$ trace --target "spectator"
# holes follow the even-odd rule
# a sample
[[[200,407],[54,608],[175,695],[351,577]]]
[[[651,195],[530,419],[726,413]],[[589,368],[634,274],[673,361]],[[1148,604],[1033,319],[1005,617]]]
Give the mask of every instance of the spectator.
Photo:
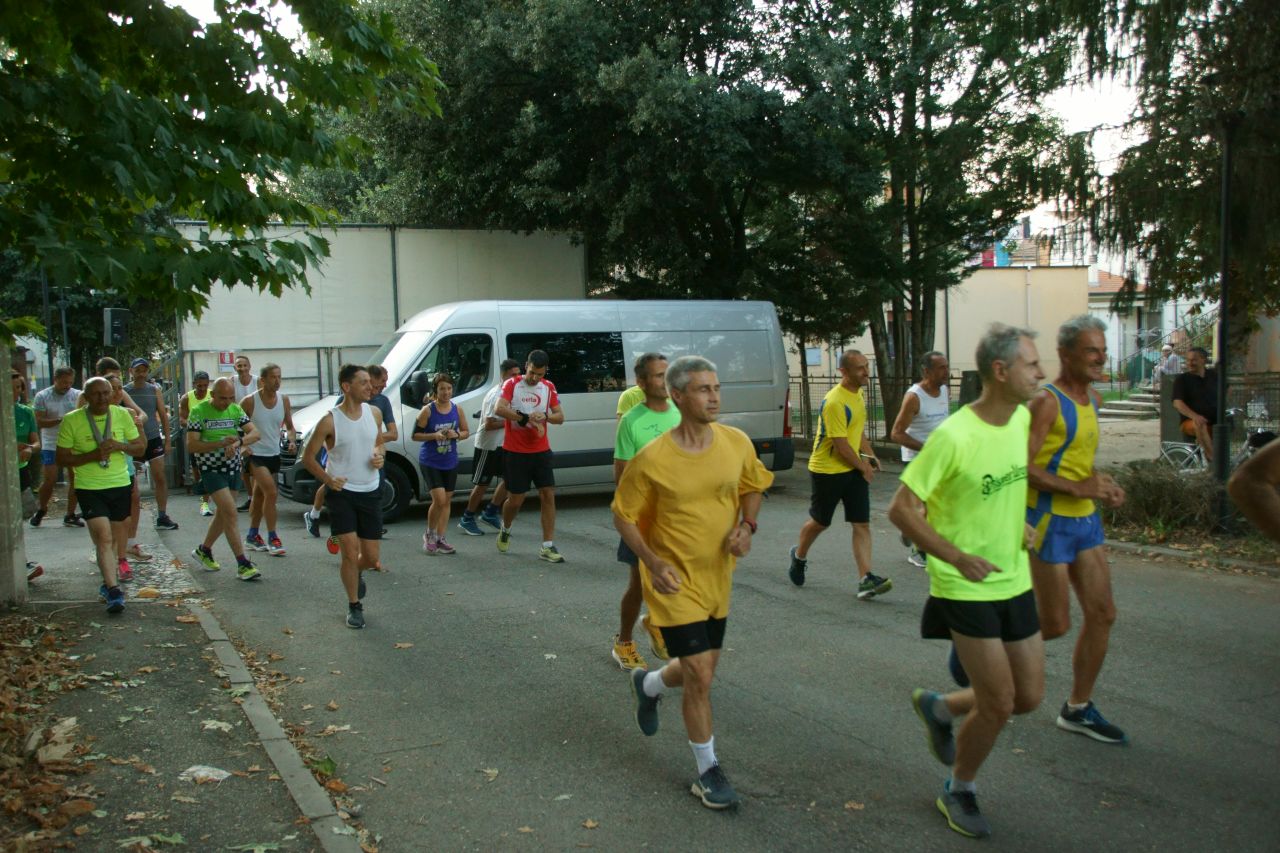
[[[1186,371],[1175,378],[1173,390],[1173,406],[1181,416],[1181,430],[1184,435],[1194,439],[1201,448],[1206,461],[1213,460],[1212,433],[1217,417],[1217,396],[1218,378],[1216,369],[1210,370],[1206,368],[1208,352],[1200,347],[1193,347],[1188,354]]]
[[[1157,387],[1167,380],[1171,381],[1184,371],[1183,361],[1170,344],[1165,344],[1162,348],[1160,358],[1156,370]]]

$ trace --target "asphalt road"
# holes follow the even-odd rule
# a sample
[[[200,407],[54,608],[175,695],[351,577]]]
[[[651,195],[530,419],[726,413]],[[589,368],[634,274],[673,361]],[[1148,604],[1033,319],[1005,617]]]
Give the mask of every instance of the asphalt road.
[[[918,638],[918,615],[928,587],[923,572],[910,566],[883,511],[897,479],[883,474],[873,489],[876,572],[893,578],[894,591],[873,603],[856,601],[847,527],[829,530],[811,552],[809,584],[798,590],[785,579],[786,557],[807,508],[807,477],[801,469],[783,473],[763,510],[753,552],[739,564],[726,646],[713,692],[718,755],[746,804],[735,814],[709,813],[687,792],[695,771],[674,692],[663,702],[659,734],[645,739],[634,724],[627,680],[608,656],[626,569],[613,561],[616,542],[606,496],[562,496],[556,541],[568,562],[558,566],[537,561],[537,504],[530,499],[515,529],[510,553],[498,554],[494,538],[451,537],[457,556],[428,558],[419,549],[425,506],[393,526],[382,555],[390,573],[367,576],[366,630],[348,630],[336,559],[301,529],[301,504],[284,506],[286,558],[261,557],[262,582],[239,583],[231,571],[199,576],[226,631],[260,651],[284,654],[277,667],[304,680],[287,688],[283,717],[316,733],[331,725],[352,730],[318,739],[348,785],[364,785],[363,819],[387,850],[446,849],[955,849],[971,843],[949,831],[932,804],[946,773],[931,757],[909,702],[912,687],[946,688],[945,645]],[[995,832],[990,844],[1009,850],[1275,850],[1280,747],[1280,582],[1118,555],[1112,560],[1119,619],[1095,700],[1133,739],[1126,748],[1105,745],[1059,731],[1053,722],[1070,682],[1070,639],[1048,644],[1048,694],[1041,708],[1010,723],[979,778],[980,800]],[[188,554],[202,525],[191,498],[175,498],[170,509],[185,529],[163,537],[174,554]]]

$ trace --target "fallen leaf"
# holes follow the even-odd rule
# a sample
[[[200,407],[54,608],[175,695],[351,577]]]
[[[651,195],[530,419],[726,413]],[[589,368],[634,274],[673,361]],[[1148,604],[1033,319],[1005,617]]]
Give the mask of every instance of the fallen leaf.
[[[261,772],[262,768],[256,764],[250,766],[246,769],[248,773],[254,773]]]
[[[223,848],[230,851],[243,851],[243,853],[269,853],[269,851],[279,851],[280,845],[274,842],[263,842],[261,843],[251,843]]]
[[[273,662],[276,661],[283,660],[285,656],[282,654],[275,652],[270,652],[268,655],[268,659]]]
[[[486,776],[488,783],[493,781],[499,776],[499,770],[494,768],[485,768],[480,771]]]
[[[394,643],[394,649],[408,649],[413,647],[415,645],[411,642],[398,642]]]
[[[291,635],[294,633],[292,629],[288,627],[285,627],[282,631],[283,634],[287,635]]]
[[[336,712],[340,707],[335,700],[331,700],[325,705],[326,709],[332,712]]]
[[[195,798],[179,794],[175,794],[171,796],[171,800],[184,803],[197,804],[199,801]]]
[[[213,730],[228,732],[232,731],[232,724],[219,720],[207,719],[202,722],[202,730],[208,731]]]
[[[521,833],[533,833],[534,831],[532,827],[528,826],[520,826],[517,831]]]
[[[588,818],[582,822],[582,826],[587,829],[594,829],[599,826],[599,822],[593,819]]]
[[[861,802],[851,800],[846,802],[844,805],[845,810],[860,811],[865,810],[865,804]]]
[[[199,622],[199,617],[193,614],[184,614],[176,617],[175,621],[188,624],[194,624]]]
[[[553,799],[556,801],[566,801],[571,799],[572,795],[567,793],[558,795]]]
[[[557,655],[553,653],[544,653],[544,660],[553,660],[557,659]]]
[[[78,837],[87,834],[90,830],[89,826],[84,824],[76,826],[72,831],[74,835]]]
[[[145,820],[147,816],[146,812],[131,812],[126,814],[124,818],[125,822],[133,822]]]
[[[347,792],[347,786],[345,783],[338,779],[331,778],[325,782],[324,787],[331,792],[340,794]]]
[[[231,776],[228,772],[219,768],[206,765],[193,765],[180,773],[178,778],[183,781],[189,781],[199,785],[208,782],[220,782]]]
[[[74,799],[62,803],[58,808],[58,812],[71,819],[93,812],[96,807],[94,801],[83,799]]]
[[[135,598],[146,599],[155,599],[160,597],[160,591],[154,587],[149,586],[145,586],[135,591],[134,596]]]
[[[137,673],[148,674],[153,673],[159,670],[159,667],[148,665],[137,668]]]

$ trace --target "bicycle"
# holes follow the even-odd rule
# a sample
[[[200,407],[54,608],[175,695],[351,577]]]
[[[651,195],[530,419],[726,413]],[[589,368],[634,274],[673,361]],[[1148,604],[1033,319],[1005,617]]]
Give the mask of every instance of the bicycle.
[[[1166,441],[1161,443],[1161,451],[1159,460],[1168,464],[1180,473],[1190,473],[1207,470],[1211,467],[1205,458],[1201,447],[1196,442]],[[1230,458],[1228,470],[1233,471],[1241,464],[1261,448],[1277,437],[1276,432],[1259,426],[1246,427],[1244,440],[1239,448]],[[1243,409],[1233,408],[1227,411],[1225,428],[1231,431],[1235,423],[1244,419],[1245,413]]]

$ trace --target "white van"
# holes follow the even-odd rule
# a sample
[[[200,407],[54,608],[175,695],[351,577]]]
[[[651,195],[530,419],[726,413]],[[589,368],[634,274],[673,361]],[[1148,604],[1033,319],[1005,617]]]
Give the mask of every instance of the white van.
[[[702,355],[718,365],[722,391],[720,422],[742,429],[751,438],[764,464],[773,471],[791,468],[794,454],[789,425],[788,372],[775,306],[767,302],[717,301],[486,301],[446,303],[419,313],[402,325],[371,359],[388,370],[387,395],[395,407],[400,439],[386,446],[384,508],[387,521],[402,515],[412,500],[429,496],[417,464],[420,443],[411,440],[412,424],[424,401],[430,375],[444,371],[455,378],[455,399],[475,430],[484,394],[498,382],[499,363],[509,356],[523,365],[530,350],[543,349],[550,357],[547,377],[557,388],[566,422],[550,429],[557,487],[611,488],[617,396],[634,382],[634,359],[646,352],[659,352],[671,359],[688,354]],[[298,460],[285,456],[278,476],[282,492],[300,502],[311,503],[318,483]],[[301,441],[338,399],[331,395],[293,414]],[[470,438],[459,445],[459,490],[468,491],[474,442]]]

